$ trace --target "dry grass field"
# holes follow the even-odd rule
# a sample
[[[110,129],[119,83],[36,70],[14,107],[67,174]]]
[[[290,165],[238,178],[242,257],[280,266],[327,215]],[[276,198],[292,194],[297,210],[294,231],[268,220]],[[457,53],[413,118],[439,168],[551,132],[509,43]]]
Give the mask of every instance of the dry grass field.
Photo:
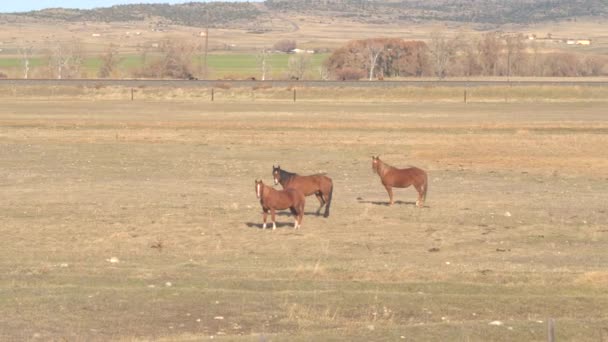
[[[98,97],[86,89],[58,90],[45,94],[22,88],[2,91],[0,120],[0,340],[106,341],[186,340],[261,341],[546,341],[548,319],[555,319],[557,341],[599,341],[608,339],[608,253],[608,103],[603,89],[555,89],[562,95],[527,97],[534,89],[504,98],[505,89],[485,89],[488,100],[465,104],[446,90],[393,90],[416,96],[361,100],[364,94],[336,89],[311,90],[296,103],[272,95],[286,90],[267,89],[265,97],[234,93],[211,103],[206,96],[186,96],[179,90],[138,89],[136,101],[124,101],[125,91],[104,88]],[[336,184],[330,218],[313,216],[317,200],[309,197],[301,230],[292,230],[292,217],[281,213],[277,231],[261,230],[261,209],[254,192],[254,178],[271,183],[271,165],[279,163],[286,170],[302,173],[328,172]],[[426,207],[416,209],[414,189],[396,190],[396,205],[387,207],[388,197],[370,166],[372,153],[397,166],[415,165],[429,171],[430,184]],[[178,92],[180,96],[159,96]]]
[[[431,32],[442,32],[447,35],[466,34],[475,36],[484,31],[493,30],[531,34],[544,38],[548,33],[555,37],[578,38],[589,38],[593,40],[592,48],[604,53],[608,47],[608,31],[606,19],[579,18],[574,26],[572,21],[565,20],[523,25],[510,24],[490,28],[468,23],[423,21],[406,25],[390,23],[380,24],[369,24],[353,21],[346,18],[333,18],[298,15],[286,15],[279,18],[273,18],[268,21],[270,32],[263,34],[254,34],[244,29],[210,29],[209,46],[211,51],[224,51],[228,45],[231,51],[243,51],[250,52],[262,48],[268,48],[281,39],[292,39],[298,42],[299,47],[307,49],[322,48],[334,48],[354,39],[385,37],[396,37],[408,40],[429,40]],[[165,31],[153,31],[151,22],[102,23],[98,22],[73,22],[58,26],[56,22],[48,21],[27,21],[21,22],[0,22],[0,54],[20,56],[15,49],[26,42],[38,49],[48,48],[61,41],[70,41],[76,39],[82,43],[86,49],[87,53],[97,55],[103,53],[110,44],[118,45],[120,53],[129,54],[139,53],[141,46],[159,41],[167,37],[190,40],[194,42],[202,40],[199,34],[203,28],[175,25],[168,26]],[[585,51],[584,47],[576,47]]]

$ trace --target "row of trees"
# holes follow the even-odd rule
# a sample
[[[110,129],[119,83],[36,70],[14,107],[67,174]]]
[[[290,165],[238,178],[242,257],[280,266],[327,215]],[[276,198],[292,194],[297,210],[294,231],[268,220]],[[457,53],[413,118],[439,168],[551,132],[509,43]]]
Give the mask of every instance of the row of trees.
[[[487,33],[476,38],[460,35],[450,37],[436,32],[427,43],[420,41],[407,41],[396,38],[381,38],[350,41],[332,53],[318,70],[312,70],[312,57],[307,54],[295,54],[289,57],[285,78],[302,79],[309,77],[324,79],[332,78],[340,80],[377,79],[397,77],[508,76],[593,76],[608,74],[608,58],[604,56],[575,54],[570,52],[546,52],[540,45],[525,38],[521,35],[503,35],[496,33]],[[141,55],[142,65],[134,70],[131,77],[191,79],[196,75],[206,74],[200,70],[202,63],[193,63],[201,47],[184,40],[165,39],[159,45],[153,58],[148,58],[148,49],[143,49]],[[74,40],[53,45],[42,51],[44,66],[38,68],[37,77],[66,78],[86,77],[83,66],[85,59],[84,49],[81,42]],[[118,67],[121,59],[116,46],[111,45],[101,55],[97,78],[120,77]],[[260,49],[256,56],[259,72],[255,77],[264,81],[271,73],[271,54],[268,49]],[[24,78],[31,78],[33,47],[23,43],[19,50],[22,61]],[[286,41],[274,47],[292,48],[296,42]]]
[[[58,79],[71,78],[76,78],[81,76],[81,68],[85,59],[83,46],[80,41],[75,40],[68,42],[62,42],[51,46],[41,51],[44,63],[38,76],[58,78]],[[28,42],[22,42],[18,49],[23,69],[23,78],[27,79],[32,76],[32,60],[34,53],[34,47]]]
[[[429,65],[428,47],[424,42],[416,41],[406,41],[395,38],[382,38],[378,39],[355,40],[334,51],[325,64],[330,73],[337,79],[360,79],[366,77],[372,80],[377,74],[381,77],[410,76],[421,76],[425,75]]]
[[[86,59],[84,45],[78,40],[73,40],[58,43],[43,49],[35,51],[32,45],[27,42],[20,43],[19,51],[22,67],[22,77],[26,79],[33,77],[53,78],[58,79],[83,78],[88,77],[84,65]],[[142,66],[133,70],[131,76],[137,77],[160,78],[191,79],[195,73],[193,60],[196,52],[201,48],[190,43],[179,40],[165,39],[159,45],[158,49],[159,55],[152,59],[148,58],[148,49],[143,49],[141,54]],[[118,66],[122,59],[116,46],[112,44],[103,51],[99,58],[99,65],[96,76],[100,78],[121,78]],[[36,51],[36,68],[33,74],[32,62],[34,54]]]
[[[380,38],[350,41],[344,46],[334,51],[325,63],[330,73],[335,79],[356,79],[367,78],[435,76],[441,78],[451,76],[596,76],[606,72],[605,68],[608,64],[606,57],[590,55],[585,56],[567,52],[544,52],[538,43],[529,41],[522,35],[504,35],[492,32],[485,34],[478,38],[462,35],[450,37],[440,33],[433,33],[429,42],[415,41],[408,41],[392,38]]]

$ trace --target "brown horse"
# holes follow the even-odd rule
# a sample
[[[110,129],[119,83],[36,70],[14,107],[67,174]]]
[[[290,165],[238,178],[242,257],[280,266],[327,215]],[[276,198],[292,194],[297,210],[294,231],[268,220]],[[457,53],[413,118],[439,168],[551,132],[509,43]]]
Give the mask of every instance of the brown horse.
[[[414,167],[403,169],[398,169],[387,164],[380,160],[379,156],[372,157],[372,168],[380,177],[382,183],[386,189],[389,195],[390,201],[389,205],[394,204],[392,187],[403,188],[413,185],[416,189],[418,193],[418,199],[415,204],[419,207],[422,207],[426,198],[426,194],[428,189],[428,179],[427,174],[424,170]]]
[[[303,176],[283,170],[279,166],[275,167],[273,164],[273,176],[275,184],[280,184],[284,189],[293,188],[299,190],[306,196],[314,194],[319,201],[320,205],[316,212],[318,216],[323,206],[325,207],[324,217],[328,217],[333,193],[333,184],[332,179],[323,174],[319,174]]]
[[[275,211],[278,210],[290,209],[295,218],[294,228],[297,229],[301,226],[304,210],[305,202],[305,196],[299,191],[295,189],[276,190],[271,187],[266,185],[260,180],[255,180],[256,195],[259,200],[263,210],[263,229],[266,229],[266,223],[268,212],[270,211],[274,231],[276,229],[275,216]]]

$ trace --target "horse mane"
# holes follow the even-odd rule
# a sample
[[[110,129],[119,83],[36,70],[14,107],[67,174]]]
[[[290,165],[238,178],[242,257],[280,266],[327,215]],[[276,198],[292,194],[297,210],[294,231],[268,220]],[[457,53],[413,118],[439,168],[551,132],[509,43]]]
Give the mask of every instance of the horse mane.
[[[380,176],[383,169],[384,170],[396,169],[396,168],[389,164],[378,158],[377,160],[378,160],[380,164],[376,171]]]
[[[298,174],[290,172],[289,172],[285,170],[281,169],[280,170],[280,179],[286,182],[288,182]]]

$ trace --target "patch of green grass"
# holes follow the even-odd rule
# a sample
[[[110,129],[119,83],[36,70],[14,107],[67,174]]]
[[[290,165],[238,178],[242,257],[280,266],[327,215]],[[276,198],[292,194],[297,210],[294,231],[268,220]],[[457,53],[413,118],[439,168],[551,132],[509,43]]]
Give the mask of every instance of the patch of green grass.
[[[0,58],[0,68],[21,68],[23,65],[23,60],[20,58]],[[46,60],[43,58],[31,58],[29,62],[30,63],[30,67],[37,67],[46,65]]]
[[[207,57],[207,62],[211,76],[215,78],[234,77],[259,77],[260,73],[259,66],[259,62],[255,54],[212,54]],[[123,75],[128,76],[132,74],[135,70],[144,66],[143,65],[160,57],[155,54],[150,54],[145,59],[140,55],[123,55],[119,56],[117,66],[121,70]],[[289,58],[295,55],[281,54],[273,54],[268,56],[269,75],[276,77],[284,76],[287,71],[288,63]],[[85,58],[83,62],[83,69],[89,77],[94,77],[102,65],[102,61],[101,57],[96,56]],[[0,58],[0,68],[11,69],[14,71],[21,69],[24,62],[19,58],[12,57],[8,58]],[[315,77],[315,71],[323,62],[327,58],[327,54],[316,54],[311,56],[310,74],[308,78]],[[47,60],[41,56],[30,59],[30,68],[37,68],[47,65]],[[194,56],[192,62],[195,71],[198,70],[204,59],[200,56]]]

